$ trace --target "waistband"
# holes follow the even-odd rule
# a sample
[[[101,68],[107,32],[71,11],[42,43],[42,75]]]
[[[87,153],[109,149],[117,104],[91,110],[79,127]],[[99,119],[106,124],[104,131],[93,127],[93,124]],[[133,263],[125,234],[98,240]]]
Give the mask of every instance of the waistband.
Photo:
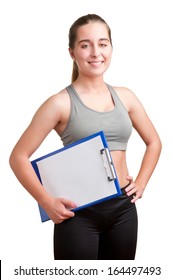
[[[121,190],[122,194],[126,194],[125,188],[126,189],[130,184],[129,182],[127,185],[121,188]]]

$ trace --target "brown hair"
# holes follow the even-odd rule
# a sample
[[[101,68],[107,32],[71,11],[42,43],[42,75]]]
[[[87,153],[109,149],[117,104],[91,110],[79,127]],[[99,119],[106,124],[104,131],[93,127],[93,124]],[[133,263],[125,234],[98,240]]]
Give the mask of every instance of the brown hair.
[[[69,33],[69,48],[74,49],[75,41],[76,41],[77,33],[78,28],[91,22],[99,22],[103,23],[107,26],[109,37],[112,46],[111,31],[108,25],[105,21],[104,19],[103,19],[99,16],[95,14],[89,14],[84,16],[83,16],[79,18],[74,22],[70,28]],[[77,78],[79,73],[78,72],[78,67],[75,61],[73,61],[72,81],[72,84]]]

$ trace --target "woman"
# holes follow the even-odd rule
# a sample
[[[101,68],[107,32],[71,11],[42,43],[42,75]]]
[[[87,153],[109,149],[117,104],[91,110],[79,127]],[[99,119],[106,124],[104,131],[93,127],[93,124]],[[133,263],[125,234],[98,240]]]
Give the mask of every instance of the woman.
[[[110,28],[102,18],[94,14],[89,14],[76,20],[71,27],[69,33],[69,52],[73,60],[72,84],[44,102],[35,114],[30,124],[17,143],[10,156],[10,165],[19,181],[44,209],[55,224],[54,233],[54,259],[134,259],[135,255],[137,239],[137,216],[135,203],[142,195],[158,161],[161,149],[161,142],[155,129],[139,100],[129,89],[109,86],[105,83],[103,75],[110,65],[112,53],[112,44]],[[53,128],[61,138],[64,146],[98,131],[104,130],[122,190],[121,196],[79,211],[75,213],[68,209],[75,207],[75,203],[64,198],[55,198],[49,195],[41,185],[30,163],[29,159]],[[134,181],[129,175],[126,160],[126,151],[127,143],[131,133],[132,127],[134,127],[145,143],[146,148],[138,174]]]

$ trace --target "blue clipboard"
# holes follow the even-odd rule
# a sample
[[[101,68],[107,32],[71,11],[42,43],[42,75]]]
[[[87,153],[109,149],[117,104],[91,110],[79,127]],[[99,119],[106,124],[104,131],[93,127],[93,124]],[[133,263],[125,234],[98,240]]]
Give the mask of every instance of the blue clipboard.
[[[103,131],[100,131],[64,147],[41,157],[31,161],[31,163],[41,183],[52,196],[57,197],[63,197],[73,201],[79,206],[70,210],[77,211],[83,208],[99,203],[117,196],[121,195],[121,191],[119,183],[105,136]],[[50,219],[44,209],[39,206],[42,223]]]

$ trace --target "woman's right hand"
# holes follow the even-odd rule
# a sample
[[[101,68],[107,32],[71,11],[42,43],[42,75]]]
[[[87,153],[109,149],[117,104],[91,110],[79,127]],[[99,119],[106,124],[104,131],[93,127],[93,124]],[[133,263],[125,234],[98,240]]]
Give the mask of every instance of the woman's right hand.
[[[49,199],[45,202],[43,206],[41,205],[44,209],[51,220],[56,224],[62,223],[65,220],[74,217],[74,215],[75,215],[73,211],[69,210],[70,209],[77,207],[78,206],[71,201],[64,198],[57,198],[49,197]]]

